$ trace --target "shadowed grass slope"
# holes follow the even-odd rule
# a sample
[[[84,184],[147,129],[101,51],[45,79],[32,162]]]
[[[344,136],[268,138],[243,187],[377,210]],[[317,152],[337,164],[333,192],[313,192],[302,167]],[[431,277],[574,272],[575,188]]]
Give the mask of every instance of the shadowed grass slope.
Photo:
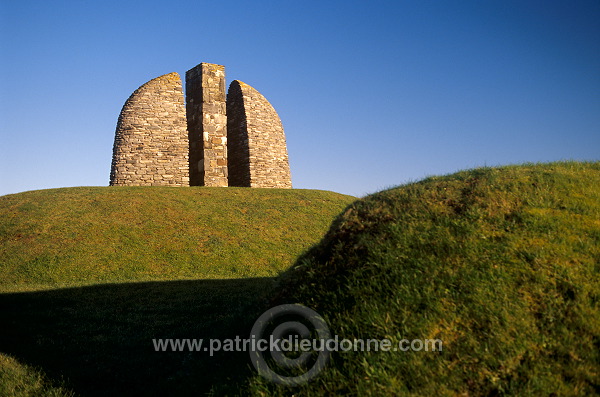
[[[331,192],[307,190],[226,188],[110,187],[81,187],[33,191],[0,197],[0,290],[19,290],[124,281],[257,277],[276,275],[290,266],[296,257],[320,238],[334,217],[355,198]]]
[[[34,368],[20,363],[12,357],[6,355],[0,354],[0,396],[23,397],[33,396],[56,397],[72,397],[74,394],[70,391],[60,386],[55,386],[52,381],[48,379],[44,373]]]
[[[71,288],[0,294],[0,312],[3,316],[0,337],[0,396],[6,396],[67,396],[71,393],[82,396],[156,396],[203,395],[216,385],[227,387],[230,394],[239,388],[235,385],[247,376],[250,365],[248,352],[216,352],[211,356],[208,351],[183,349],[178,351],[156,349],[154,339],[203,339],[206,347],[211,339],[233,339],[238,335],[246,339],[253,322],[260,314],[272,292],[276,278],[263,277],[219,280],[185,280],[105,284]]]
[[[339,339],[390,339],[396,347],[400,339],[442,339],[443,351],[381,352],[339,352],[318,379],[296,389],[279,388],[256,376],[251,381],[250,391],[255,395],[496,395],[590,395],[600,393],[600,163],[564,163],[483,168],[425,180],[371,195],[350,205],[335,221],[321,243],[298,260],[296,268],[286,275],[276,303],[301,302],[322,314]]]

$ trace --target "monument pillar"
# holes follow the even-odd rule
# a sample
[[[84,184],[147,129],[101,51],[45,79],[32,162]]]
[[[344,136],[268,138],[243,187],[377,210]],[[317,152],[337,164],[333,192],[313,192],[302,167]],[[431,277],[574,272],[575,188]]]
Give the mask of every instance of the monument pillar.
[[[224,66],[207,63],[202,63],[186,72],[186,99],[187,123],[189,138],[189,158],[190,186],[206,186],[221,187],[228,186],[227,153],[227,128],[225,78]]]

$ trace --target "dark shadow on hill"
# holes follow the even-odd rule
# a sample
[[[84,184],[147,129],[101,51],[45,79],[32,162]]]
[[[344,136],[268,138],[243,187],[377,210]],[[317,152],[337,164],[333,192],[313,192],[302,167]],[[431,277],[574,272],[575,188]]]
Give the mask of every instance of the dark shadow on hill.
[[[0,352],[11,355],[21,362],[40,368],[52,379],[64,379],[68,388],[83,396],[134,395],[154,396],[161,395],[202,395],[210,390],[212,385],[219,385],[219,393],[236,391],[238,383],[248,375],[250,363],[248,352],[217,352],[211,357],[206,351],[155,351],[153,339],[179,338],[188,339],[220,339],[248,338],[252,324],[265,308],[276,281],[275,277],[249,279],[153,282],[104,285],[37,292],[0,294]]]

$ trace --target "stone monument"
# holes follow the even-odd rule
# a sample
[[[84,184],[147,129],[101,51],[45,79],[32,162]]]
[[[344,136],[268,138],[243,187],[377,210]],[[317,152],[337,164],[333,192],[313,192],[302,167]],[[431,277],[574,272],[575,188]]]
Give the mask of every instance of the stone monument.
[[[232,82],[225,97],[225,66],[207,63],[202,63],[186,72],[186,97],[184,102],[181,79],[177,73],[170,73],[154,79],[138,88],[126,102],[120,114],[116,129],[110,177],[110,186],[208,186],[221,187],[230,186],[276,188],[292,188],[285,135],[281,121],[276,111],[263,95],[249,85],[237,80]]]

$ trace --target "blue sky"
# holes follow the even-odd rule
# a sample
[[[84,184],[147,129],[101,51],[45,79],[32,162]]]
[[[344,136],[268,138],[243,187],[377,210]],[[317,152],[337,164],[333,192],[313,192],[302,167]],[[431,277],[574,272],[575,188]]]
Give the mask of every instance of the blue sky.
[[[294,187],[330,190],[360,196],[430,175],[445,174],[471,167],[560,160],[600,160],[600,1],[216,1],[0,1],[0,195],[29,190],[73,186],[104,186],[108,183],[115,127],[123,103],[136,88],[153,78],[172,72],[182,73],[201,62],[225,64],[228,83],[237,78],[255,87],[271,102],[280,115],[286,132]]]

